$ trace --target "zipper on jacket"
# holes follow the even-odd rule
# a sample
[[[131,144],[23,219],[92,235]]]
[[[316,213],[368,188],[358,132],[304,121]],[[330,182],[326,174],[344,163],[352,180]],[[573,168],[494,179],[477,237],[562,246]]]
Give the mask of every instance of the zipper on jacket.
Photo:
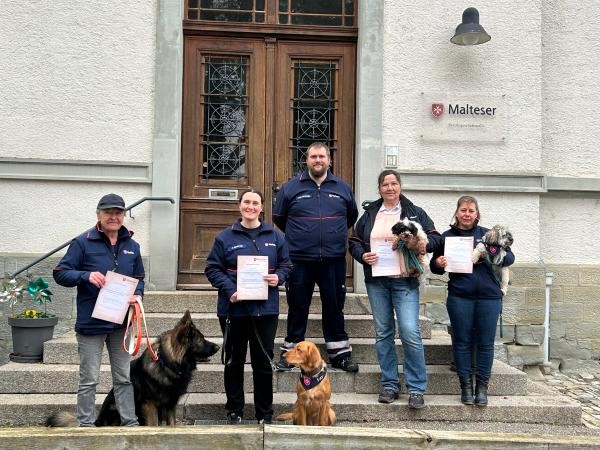
[[[320,186],[321,185],[317,186],[318,192],[318,204],[319,218],[320,216],[319,222],[320,226],[319,227],[319,234],[320,238],[319,249],[319,256],[320,260],[323,260],[323,219],[322,214],[321,199],[321,195]]]

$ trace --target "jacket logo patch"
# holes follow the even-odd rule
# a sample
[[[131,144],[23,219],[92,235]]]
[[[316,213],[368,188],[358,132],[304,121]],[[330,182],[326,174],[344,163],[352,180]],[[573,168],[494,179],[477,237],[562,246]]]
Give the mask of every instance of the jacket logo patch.
[[[299,199],[302,199],[311,198],[311,195],[309,194],[304,194],[306,195],[301,195],[295,198]]]
[[[342,198],[338,195],[334,194],[330,193],[329,195],[328,193],[329,198]]]
[[[276,247],[276,244],[274,243],[270,243],[268,242],[264,244],[266,248],[267,247]]]
[[[123,250],[123,254],[128,255],[133,255],[136,254],[132,251],[127,250]]]
[[[235,245],[229,248],[229,251],[232,251],[243,248],[246,248],[246,245],[242,244],[237,244],[239,245]]]

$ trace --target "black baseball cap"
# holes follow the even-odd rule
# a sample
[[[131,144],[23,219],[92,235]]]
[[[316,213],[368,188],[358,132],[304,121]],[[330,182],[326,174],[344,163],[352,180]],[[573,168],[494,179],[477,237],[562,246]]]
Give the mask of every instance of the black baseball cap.
[[[111,194],[107,194],[103,196],[100,200],[98,204],[97,209],[102,210],[114,208],[125,210],[125,203],[122,197],[116,194],[112,193]]]

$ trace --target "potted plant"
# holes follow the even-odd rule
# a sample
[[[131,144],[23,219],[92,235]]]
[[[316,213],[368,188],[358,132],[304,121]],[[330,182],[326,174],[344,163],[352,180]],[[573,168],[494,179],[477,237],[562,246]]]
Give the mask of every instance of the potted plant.
[[[0,302],[8,302],[11,312],[7,322],[12,328],[13,352],[9,356],[12,362],[37,362],[43,360],[43,342],[52,339],[54,328],[59,319],[54,315],[47,313],[47,303],[51,302],[52,294],[48,287],[48,283],[42,278],[32,280],[26,277],[11,278],[6,276],[0,280]],[[22,303],[26,294],[30,296],[34,306],[21,312],[16,312],[16,305]],[[43,311],[38,311],[35,306],[43,307]]]

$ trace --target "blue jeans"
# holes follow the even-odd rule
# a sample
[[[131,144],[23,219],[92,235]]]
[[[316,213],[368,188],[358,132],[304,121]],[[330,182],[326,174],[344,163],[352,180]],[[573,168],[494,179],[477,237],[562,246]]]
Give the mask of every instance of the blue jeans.
[[[447,309],[452,327],[453,352],[458,376],[462,379],[472,379],[472,354],[473,346],[476,346],[476,380],[485,382],[489,381],[493,362],[496,327],[501,308],[501,299],[469,299],[449,295],[447,301]]]
[[[107,346],[111,367],[112,379],[116,406],[121,418],[121,425],[127,426],[138,425],[135,409],[134,392],[130,379],[130,355],[121,348],[121,344],[126,329],[118,329],[109,334],[95,335],[84,335],[77,333],[78,349],[80,361],[79,378],[79,385],[77,397],[77,418],[82,426],[93,426],[96,419],[95,397],[97,384],[99,384],[102,353],[105,341]]]
[[[394,312],[395,312],[404,355],[404,374],[408,393],[424,393],[427,385],[427,376],[423,344],[419,327],[419,298],[418,281],[414,278],[397,278],[377,277],[365,283],[367,290],[374,320],[376,335],[376,350],[381,372],[381,384],[383,389],[388,389],[398,392],[400,388],[398,372],[398,364],[395,343],[395,331]]]

